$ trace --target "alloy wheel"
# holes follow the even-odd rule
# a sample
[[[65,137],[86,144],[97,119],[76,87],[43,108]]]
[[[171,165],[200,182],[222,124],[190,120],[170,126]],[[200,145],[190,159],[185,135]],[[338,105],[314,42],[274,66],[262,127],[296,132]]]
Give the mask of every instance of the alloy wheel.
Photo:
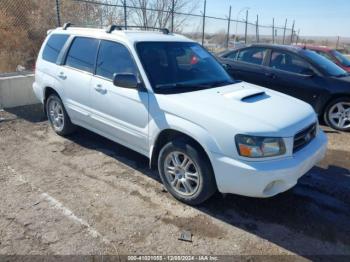
[[[332,125],[342,129],[346,129],[350,127],[350,102],[338,102],[331,107],[328,113],[328,118]]]
[[[64,115],[62,105],[57,101],[53,99],[49,102],[48,109],[50,122],[51,122],[53,126],[56,131],[62,131],[64,127]]]
[[[182,152],[177,151],[175,152],[171,152],[165,159],[165,163],[164,168],[166,178],[170,186],[178,193],[184,196],[192,196],[197,192],[201,182],[201,177],[200,170],[192,159],[186,154]]]

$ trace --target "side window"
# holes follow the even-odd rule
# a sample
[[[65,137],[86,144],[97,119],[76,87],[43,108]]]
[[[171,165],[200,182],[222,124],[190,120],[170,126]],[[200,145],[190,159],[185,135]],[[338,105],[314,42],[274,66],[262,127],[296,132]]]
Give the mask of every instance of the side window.
[[[73,42],[71,46],[67,55],[65,64],[71,67],[75,68],[92,73],[93,73],[98,46],[99,40],[91,38],[80,37],[76,37]]]
[[[57,59],[62,48],[66,42],[69,36],[69,35],[58,34],[54,34],[50,36],[44,48],[42,56],[43,59],[49,62],[56,63]]]
[[[255,47],[251,48],[240,50],[236,59],[237,61],[241,61],[244,62],[258,65],[262,65],[266,54],[267,53],[267,49],[263,48]]]
[[[114,42],[101,40],[100,49],[98,55],[97,63],[96,74],[112,80],[115,73],[130,73],[137,74],[137,68],[127,48],[121,44]]]
[[[234,52],[229,52],[231,53],[227,54],[225,58],[233,60],[236,60],[238,51],[232,51]]]
[[[298,56],[288,52],[278,51],[273,51],[271,57],[270,63],[270,67],[281,70],[293,73],[302,74],[308,74],[313,70],[309,64],[309,63],[298,57]]]

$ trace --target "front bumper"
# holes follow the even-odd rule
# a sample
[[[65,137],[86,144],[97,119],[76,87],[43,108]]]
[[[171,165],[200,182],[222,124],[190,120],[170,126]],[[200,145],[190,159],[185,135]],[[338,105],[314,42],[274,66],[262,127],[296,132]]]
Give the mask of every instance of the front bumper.
[[[262,197],[260,198],[270,197],[283,192],[291,188],[297,184],[298,179],[306,173],[316,164],[323,159],[326,153],[327,143],[327,137],[321,130],[310,144],[290,157],[282,159],[264,161],[252,162],[233,159],[219,154],[212,153],[212,162],[218,188],[221,193],[230,193],[253,197]]]

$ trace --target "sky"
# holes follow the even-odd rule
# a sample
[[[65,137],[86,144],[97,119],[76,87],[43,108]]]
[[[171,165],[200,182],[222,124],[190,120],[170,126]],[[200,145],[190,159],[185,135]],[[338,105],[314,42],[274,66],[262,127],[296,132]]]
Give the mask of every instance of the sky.
[[[300,35],[307,36],[333,36],[350,37],[350,0],[207,0],[207,15],[212,16],[227,17],[229,12],[229,6],[232,5],[232,19],[236,19],[238,13],[242,8],[249,7],[249,13],[250,21],[255,22],[257,13],[259,16],[259,20],[261,24],[272,25],[272,18],[275,17],[275,24],[283,27],[287,17],[288,21],[288,27],[292,27],[293,20],[295,20],[295,30],[300,29]],[[238,18],[245,19],[245,10]],[[225,27],[223,22],[218,27]]]

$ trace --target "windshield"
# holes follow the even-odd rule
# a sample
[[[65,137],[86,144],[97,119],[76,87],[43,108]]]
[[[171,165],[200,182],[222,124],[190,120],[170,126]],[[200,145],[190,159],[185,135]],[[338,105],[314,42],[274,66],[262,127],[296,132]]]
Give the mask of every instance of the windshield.
[[[345,66],[350,67],[350,59],[348,58],[338,51],[334,50],[333,52],[332,50],[332,53],[341,64]]]
[[[331,61],[324,57],[320,55],[313,51],[307,50],[306,51],[305,49],[304,54],[316,64],[320,67],[330,76],[339,77],[348,75],[348,73],[337,65]]]
[[[219,63],[203,48],[198,43],[184,42],[139,42],[136,47],[139,56],[153,88],[155,92],[161,93],[168,92],[173,92],[178,93],[222,86],[235,83]]]

